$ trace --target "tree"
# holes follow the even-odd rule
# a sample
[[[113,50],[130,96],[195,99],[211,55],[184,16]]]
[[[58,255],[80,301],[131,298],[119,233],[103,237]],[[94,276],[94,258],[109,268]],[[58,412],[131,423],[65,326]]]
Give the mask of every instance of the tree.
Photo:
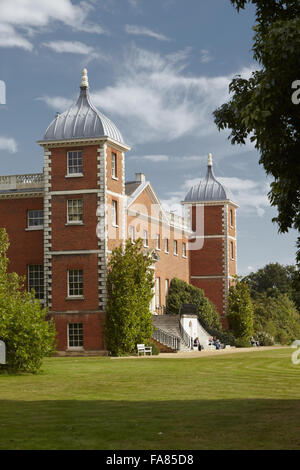
[[[56,333],[54,324],[52,320],[46,321],[47,310],[42,307],[39,300],[35,299],[34,292],[25,292],[23,284],[23,279],[15,273],[8,273],[7,270],[9,261],[6,255],[9,244],[8,235],[3,227],[0,231],[0,339],[4,341],[6,345],[7,359],[7,364],[0,367],[14,371],[37,372],[41,365],[44,357],[50,355],[54,350],[54,341]]]
[[[229,290],[227,318],[230,330],[236,338],[236,346],[250,346],[250,338],[254,332],[254,327],[253,306],[248,286],[245,282],[242,282],[236,278],[235,285],[231,286]]]
[[[153,329],[152,324],[152,315],[150,311],[150,303],[153,297],[153,288],[154,286],[152,265],[153,261],[151,253],[144,250],[142,240],[138,239],[134,244],[128,239],[124,251],[122,247],[118,247],[113,250],[108,266],[108,276],[107,280],[108,294],[108,301],[106,311],[105,333],[108,350],[114,355],[119,355],[135,353],[137,343],[145,343],[151,338]]]
[[[296,339],[300,339],[300,315],[292,301],[287,294],[282,294],[278,293],[274,296],[269,296],[265,293],[257,295],[253,302],[254,308],[254,323],[255,335],[262,345],[272,344],[275,342],[283,344],[288,344]],[[265,342],[266,338],[269,342]]]
[[[259,294],[264,293],[268,296],[276,296],[279,294],[287,294],[289,297],[295,304],[300,312],[300,293],[299,272],[294,265],[287,265],[285,266],[278,263],[269,263],[269,264],[243,278],[243,281],[248,284],[252,298],[255,299]]]
[[[300,148],[300,107],[296,105],[292,96],[295,92],[292,87],[300,86],[300,58],[299,54],[300,46],[300,0],[230,0],[238,12],[249,4],[253,4],[256,8],[256,22],[253,49],[253,56],[261,68],[253,73],[248,80],[238,76],[233,79],[229,87],[232,97],[230,101],[224,104],[214,112],[215,121],[219,130],[227,128],[231,130],[229,138],[233,144],[245,144],[247,138],[254,142],[256,148],[260,154],[259,164],[262,164],[267,174],[273,177],[269,197],[271,204],[278,208],[278,215],[272,220],[278,223],[279,230],[282,234],[292,228],[300,232],[300,162],[299,158]],[[300,236],[297,243],[298,250],[297,259],[300,264]]]
[[[190,303],[197,306],[199,319],[205,326],[221,330],[221,325],[219,316],[214,306],[207,297],[205,297],[203,290],[189,284],[182,280],[175,278],[173,278],[171,282],[167,302],[167,312],[174,314],[178,314],[180,309],[181,304]]]

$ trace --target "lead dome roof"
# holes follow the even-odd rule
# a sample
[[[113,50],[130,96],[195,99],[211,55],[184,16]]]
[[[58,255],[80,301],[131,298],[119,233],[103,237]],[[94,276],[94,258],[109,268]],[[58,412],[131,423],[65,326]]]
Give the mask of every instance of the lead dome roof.
[[[89,92],[89,88],[87,70],[83,68],[82,75],[82,80],[80,88],[80,94],[76,103],[67,110],[61,114],[57,114],[56,118],[50,124],[45,133],[44,140],[50,141],[89,138],[108,137],[124,145],[123,137],[120,132],[113,122],[100,112],[96,108],[93,104]]]
[[[205,179],[200,180],[199,184],[196,185],[191,188],[185,197],[184,202],[197,202],[218,201],[233,200],[231,192],[222,184],[217,180],[214,174],[212,164],[212,156],[213,155],[209,154],[207,171]]]

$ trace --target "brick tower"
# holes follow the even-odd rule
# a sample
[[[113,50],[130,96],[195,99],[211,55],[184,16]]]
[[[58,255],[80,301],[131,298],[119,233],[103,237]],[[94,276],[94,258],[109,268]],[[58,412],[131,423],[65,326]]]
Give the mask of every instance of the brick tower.
[[[129,150],[116,126],[93,106],[90,98],[87,71],[83,69],[79,99],[69,110],[56,116],[47,129],[43,140],[38,142],[44,149],[44,277],[45,303],[49,308],[50,314],[55,320],[59,342],[57,350],[104,350],[103,337],[104,312],[106,301],[106,270],[108,253],[112,248],[111,243],[121,243],[117,240],[125,239],[125,207],[123,203],[125,192],[124,152]],[[107,228],[112,226],[115,233],[109,236]]]
[[[205,179],[201,180],[199,184],[191,188],[183,202],[184,206],[189,209],[191,214],[192,228],[194,235],[193,241],[190,245],[190,284],[203,289],[205,294],[215,305],[225,326],[224,318],[226,314],[228,291],[233,278],[237,271],[236,256],[236,210],[238,206],[233,201],[230,193],[215,177],[213,170],[212,155],[209,153],[207,172]]]

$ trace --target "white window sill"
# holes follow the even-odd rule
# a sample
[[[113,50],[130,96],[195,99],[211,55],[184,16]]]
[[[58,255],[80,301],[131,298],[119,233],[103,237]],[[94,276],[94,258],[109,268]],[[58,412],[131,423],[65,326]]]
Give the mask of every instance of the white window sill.
[[[111,225],[115,228],[119,228],[119,225],[113,224]]]
[[[165,251],[165,254],[169,254],[169,252],[167,251]]]
[[[120,180],[117,178],[119,177],[112,176],[112,179],[116,181]]]
[[[76,178],[85,176],[81,173],[76,173],[72,174],[69,174],[65,175],[65,178]]]
[[[182,255],[182,258],[187,259],[187,256]]]
[[[45,229],[44,228],[43,224],[42,226],[32,226],[25,228],[25,231],[30,231],[41,230]]]
[[[68,222],[64,225],[67,226],[79,226],[77,225],[81,226],[85,224],[82,222]]]
[[[178,257],[178,254],[177,253],[173,253],[175,254],[173,255]]]
[[[75,347],[68,347],[67,351],[84,351],[84,348],[79,346],[77,347],[73,346]]]
[[[65,298],[67,299],[65,300],[84,300],[84,296],[69,296]]]

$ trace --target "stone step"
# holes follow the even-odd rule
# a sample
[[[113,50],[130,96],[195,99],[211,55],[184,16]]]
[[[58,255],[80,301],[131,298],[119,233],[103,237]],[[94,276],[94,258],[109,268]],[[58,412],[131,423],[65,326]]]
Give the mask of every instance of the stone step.
[[[179,315],[153,315],[152,318],[152,322],[154,327],[158,328],[168,334],[174,336],[178,337],[180,340],[180,351],[190,351],[190,350],[183,341],[181,335],[179,327]]]

